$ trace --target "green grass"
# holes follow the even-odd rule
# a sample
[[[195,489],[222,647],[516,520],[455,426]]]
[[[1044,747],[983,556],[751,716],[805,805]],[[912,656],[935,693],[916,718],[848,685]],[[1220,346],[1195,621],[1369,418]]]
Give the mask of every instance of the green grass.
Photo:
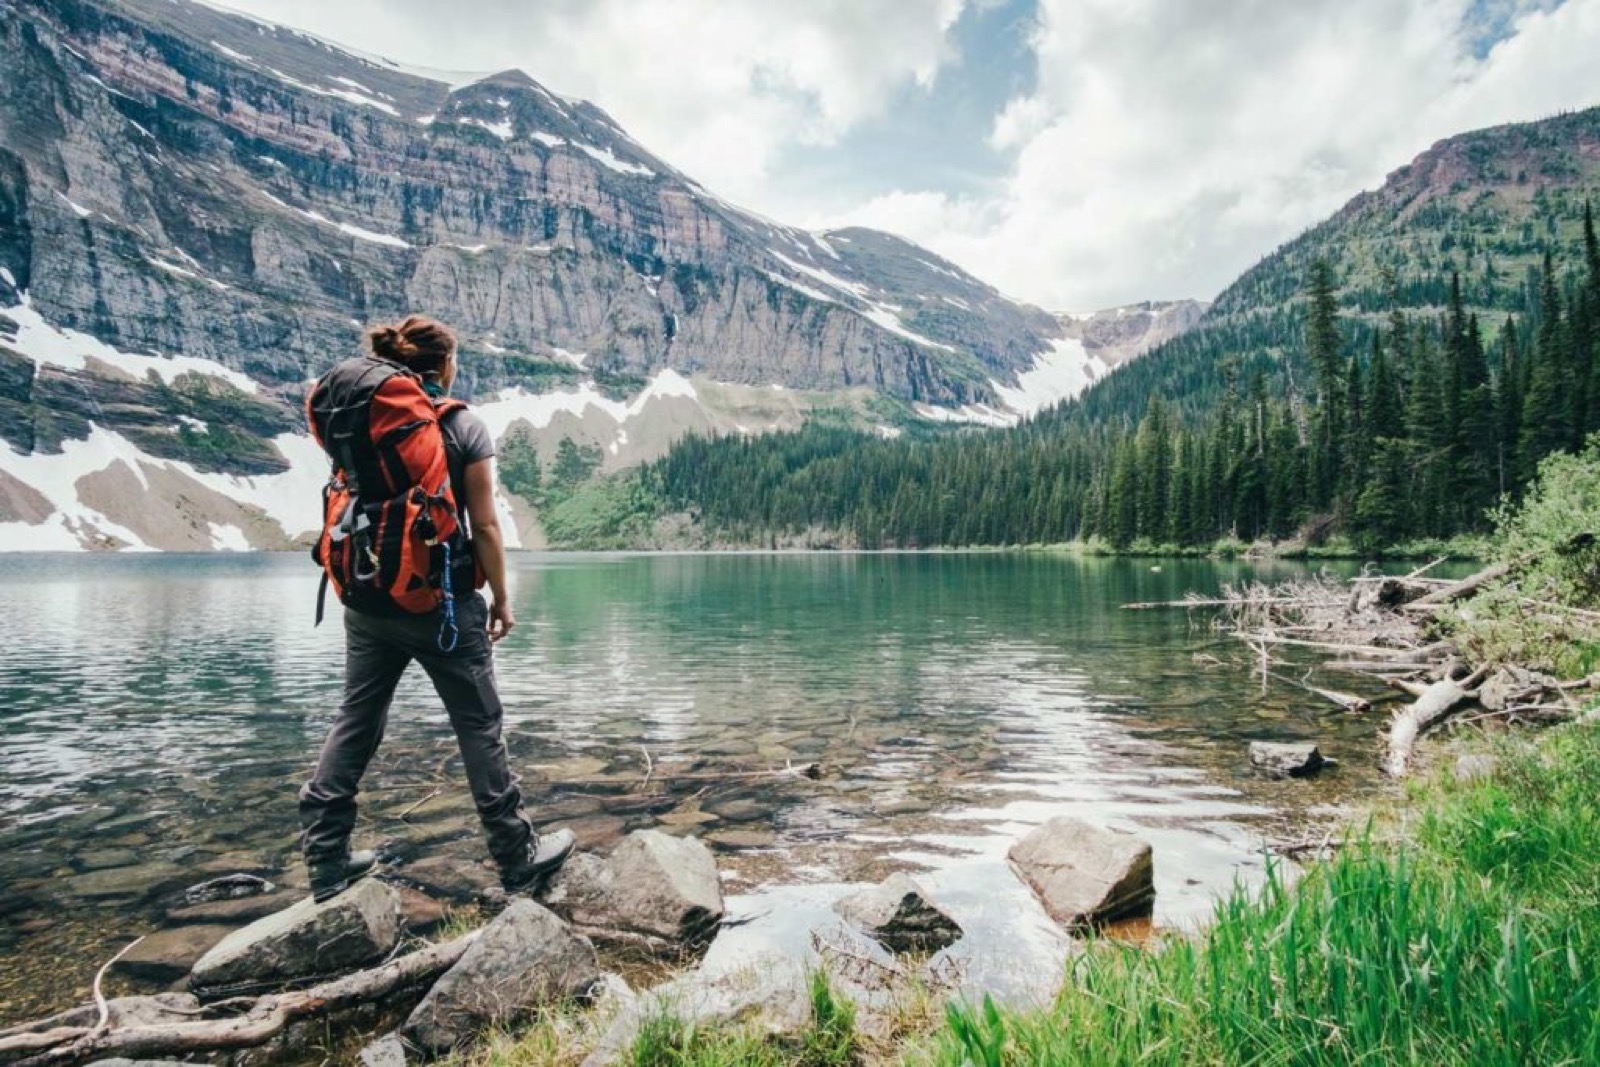
[[[1600,819],[1594,800],[1600,788],[1600,728],[1575,726],[1505,748],[1493,778],[1468,785],[1436,784],[1412,822],[1415,838],[1403,847],[1358,840],[1293,885],[1275,868],[1261,893],[1236,892],[1219,906],[1214,924],[1197,940],[1174,940],[1158,951],[1100,943],[1084,954],[1052,1010],[1016,1015],[985,1006],[954,1005],[929,1058],[947,1065],[1050,1064],[1584,1064],[1600,1062]]]
[[[825,974],[817,971],[809,980],[811,1024],[796,1036],[770,1039],[741,1031],[695,1027],[674,1016],[660,1016],[647,1020],[623,1061],[629,1067],[735,1067],[742,1064],[757,1067],[851,1067],[862,1059],[855,1024],[855,1007],[834,992]]]

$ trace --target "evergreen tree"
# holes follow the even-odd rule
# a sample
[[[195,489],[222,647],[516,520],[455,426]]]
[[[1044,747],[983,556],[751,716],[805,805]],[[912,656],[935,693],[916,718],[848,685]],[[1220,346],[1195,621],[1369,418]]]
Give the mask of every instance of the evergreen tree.
[[[1519,480],[1526,481],[1532,477],[1540,459],[1570,442],[1568,421],[1570,410],[1566,400],[1566,363],[1560,299],[1550,254],[1546,252],[1539,308],[1540,319],[1536,345],[1532,357],[1519,434],[1518,467]]]

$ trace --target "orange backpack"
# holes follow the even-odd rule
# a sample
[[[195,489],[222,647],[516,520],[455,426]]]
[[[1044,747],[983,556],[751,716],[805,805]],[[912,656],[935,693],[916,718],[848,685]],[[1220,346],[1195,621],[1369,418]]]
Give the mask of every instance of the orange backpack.
[[[323,570],[316,620],[321,623],[326,589],[331,582],[343,604],[362,613],[393,616],[445,610],[438,643],[447,652],[456,647],[455,594],[481,584],[450,480],[440,420],[450,412],[467,406],[459,400],[433,400],[425,391],[421,377],[402,365],[374,357],[359,357],[342,362],[316,382],[306,399],[306,413],[311,432],[331,460],[331,476],[323,491],[323,528],[311,554]]]

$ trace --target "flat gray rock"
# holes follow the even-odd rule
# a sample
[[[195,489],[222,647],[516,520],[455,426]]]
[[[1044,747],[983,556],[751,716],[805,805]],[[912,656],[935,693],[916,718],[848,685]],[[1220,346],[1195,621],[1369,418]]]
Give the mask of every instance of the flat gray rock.
[[[935,952],[953,943],[962,936],[963,930],[954,919],[932,902],[925,890],[908,875],[897,873],[881,883],[843,898],[834,905],[834,910],[859,930],[893,952]]]
[[[217,925],[189,925],[161,930],[146,936],[116,962],[113,970],[147,982],[172,983],[182,979],[204,955],[232,932],[232,927]]]
[[[406,1040],[429,1053],[443,1053],[462,1044],[487,1027],[513,1025],[546,1004],[586,996],[601,974],[594,946],[547,909],[529,898],[518,897],[482,931],[460,960],[435,983],[407,1019],[401,1031]]]
[[[586,853],[571,857],[540,895],[541,900],[585,933],[597,938],[659,949],[705,942],[720,924],[725,912],[716,863],[708,847],[697,838],[672,836],[655,830],[642,830],[628,835],[604,861]]]
[[[169,922],[177,924],[224,924],[237,925],[250,922],[289,907],[305,895],[304,891],[280,890],[266,895],[218,900],[206,903],[176,905],[168,909],[166,914]]]
[[[1152,846],[1133,834],[1101,828],[1072,817],[1056,817],[1037,828],[1010,849],[1009,861],[1055,921],[1070,929],[1119,918],[1146,915],[1153,909],[1154,896]]]
[[[1249,757],[1252,765],[1276,778],[1305,777],[1315,774],[1327,763],[1316,745],[1310,742],[1284,743],[1255,741],[1250,744]]]
[[[395,891],[379,880],[368,878],[320,905],[307,896],[288,908],[258,920],[224,938],[195,964],[190,979],[194,988],[211,991],[239,987],[269,986],[317,979],[362,966],[390,952],[397,943],[401,929],[399,899]]]

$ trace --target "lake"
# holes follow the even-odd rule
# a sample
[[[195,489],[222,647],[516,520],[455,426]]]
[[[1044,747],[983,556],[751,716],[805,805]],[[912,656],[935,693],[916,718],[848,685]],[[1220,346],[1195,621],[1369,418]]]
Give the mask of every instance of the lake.
[[[1260,878],[1263,838],[1329,815],[1376,790],[1377,718],[1351,716],[1278,679],[1264,693],[1240,643],[1212,631],[1208,612],[1120,610],[1124,602],[1170,599],[1248,578],[1303,573],[1299,565],[1086,559],[1042,554],[515,555],[512,574],[519,627],[497,650],[510,750],[537,822],[554,818],[600,847],[638,826],[697,833],[717,848],[732,912],[754,919],[712,950],[799,945],[842,885],[876,879],[897,868],[918,872],[1004,970],[1059,967],[1063,947],[1004,865],[1005,849],[1031,826],[1059,813],[1140,831],[1155,845],[1158,927],[1196,922],[1233,883]],[[185,885],[232,870],[294,877],[295,791],[311,765],[339,694],[343,642],[337,607],[320,630],[312,626],[317,573],[301,555],[6,556],[0,616],[8,630],[0,673],[0,1024],[55,1008],[86,994],[96,968],[132,936],[154,930]],[[446,718],[418,668],[400,688],[387,738],[365,784],[358,844],[380,844],[398,863],[439,852],[474,863],[484,857]],[[1341,766],[1313,782],[1269,782],[1250,772],[1248,740],[1316,738]],[[821,780],[783,772],[820,763]]]

